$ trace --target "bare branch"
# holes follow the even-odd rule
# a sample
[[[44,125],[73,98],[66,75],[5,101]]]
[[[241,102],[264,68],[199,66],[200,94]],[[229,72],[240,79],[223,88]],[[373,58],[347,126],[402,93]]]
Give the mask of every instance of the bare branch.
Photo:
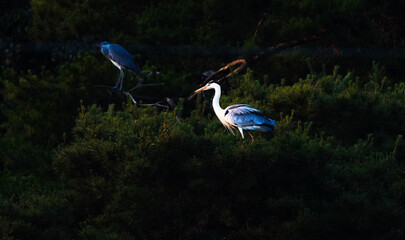
[[[128,92],[132,92],[133,91],[136,89],[143,87],[158,86],[166,85],[163,83],[157,83],[155,84],[138,84],[134,87],[129,90],[128,91]]]
[[[218,83],[219,83],[228,78],[232,76],[232,74],[238,73],[245,69],[247,65],[247,61],[244,59],[238,59],[228,64],[206,78],[200,85],[200,87],[204,86],[206,84],[210,81],[214,81]],[[196,94],[197,93],[192,93],[187,99],[187,100],[191,100]],[[234,69],[232,68],[236,66],[238,66]]]
[[[232,74],[241,72],[247,65],[247,63],[245,59],[239,59],[232,62],[221,68],[213,74],[205,79],[200,85],[201,87],[210,81],[215,79],[215,77],[219,75],[224,73],[226,71],[230,71],[228,74],[222,77],[216,79],[215,82],[219,82],[218,83],[232,76]],[[236,66],[238,66],[237,68],[233,69],[232,68]]]
[[[315,35],[308,38],[304,38],[299,40],[295,40],[288,42],[280,43],[274,46],[268,48],[262,51],[257,55],[254,58],[254,60],[257,60],[259,57],[264,56],[268,56],[276,54],[286,49],[302,44],[302,43],[311,41],[318,40],[321,38]]]
[[[169,109],[172,104],[174,104],[173,100],[171,103],[166,99],[170,99],[166,97],[163,101],[161,98],[156,98],[144,96],[137,96],[129,93],[137,88],[138,88],[146,86],[151,86],[162,85],[164,84],[139,84],[138,82],[138,85],[128,91],[123,91],[113,87],[104,85],[95,85],[95,87],[102,88],[106,88],[110,95],[113,93],[115,93],[119,95],[125,95],[129,97],[134,105],[136,106],[145,107],[152,107],[152,106],[164,108]],[[138,98],[139,99],[160,100],[160,101],[153,103],[147,103],[147,104],[136,101],[134,97]],[[161,102],[166,101],[169,105],[165,105]]]

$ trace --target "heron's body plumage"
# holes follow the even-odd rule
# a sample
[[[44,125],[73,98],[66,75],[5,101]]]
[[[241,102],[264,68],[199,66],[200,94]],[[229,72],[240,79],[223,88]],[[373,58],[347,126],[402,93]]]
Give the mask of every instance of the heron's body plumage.
[[[138,74],[140,74],[141,73],[140,68],[136,65],[132,56],[132,55],[121,46],[117,44],[106,44],[101,47],[101,51],[104,56],[108,59],[116,66],[121,69],[122,68],[132,71]]]
[[[129,70],[136,73],[137,74],[141,74],[141,69],[136,65],[132,56],[126,49],[121,46],[117,44],[111,44],[107,42],[103,42],[103,43],[97,45],[102,48],[101,49],[101,53],[115,65],[120,71],[120,76],[117,81],[116,86],[113,88],[118,88],[119,84],[120,86],[120,90],[122,90],[123,77],[124,75],[123,70]]]
[[[227,122],[236,127],[242,128],[244,130],[257,130],[265,132],[273,130],[276,125],[274,121],[264,116],[262,112],[256,109],[252,108],[248,105],[244,104],[234,105],[228,106],[225,110],[224,117]]]

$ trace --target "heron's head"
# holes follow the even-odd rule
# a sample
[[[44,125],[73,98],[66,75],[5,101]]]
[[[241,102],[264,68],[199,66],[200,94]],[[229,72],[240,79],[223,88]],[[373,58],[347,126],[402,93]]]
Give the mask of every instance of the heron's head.
[[[210,82],[208,83],[203,87],[200,88],[195,91],[195,93],[208,90],[210,89],[214,89],[216,86],[220,86],[216,83],[214,82]]]
[[[107,41],[105,41],[99,44],[96,44],[96,46],[100,47],[104,47],[102,46],[106,45],[110,43]]]

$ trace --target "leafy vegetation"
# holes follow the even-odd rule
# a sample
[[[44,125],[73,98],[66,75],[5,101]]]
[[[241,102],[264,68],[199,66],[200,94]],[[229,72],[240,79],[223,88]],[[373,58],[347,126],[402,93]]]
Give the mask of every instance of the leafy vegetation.
[[[32,52],[14,52],[0,71],[0,235],[2,239],[403,239],[405,230],[404,194],[405,124],[405,85],[400,67],[403,58],[340,56],[304,56],[297,53],[255,57],[250,51],[243,52],[250,66],[243,74],[234,74],[224,82],[220,104],[224,107],[237,103],[247,103],[278,122],[274,133],[253,132],[255,142],[231,134],[221,125],[211,108],[212,93],[206,92],[191,100],[186,100],[200,81],[200,73],[210,68],[216,69],[235,59],[232,55],[210,54],[199,57],[185,53],[160,55],[146,52],[134,56],[144,71],[142,75],[146,83],[165,83],[165,85],[137,90],[134,94],[157,98],[171,97],[177,104],[173,109],[135,107],[127,96],[110,93],[96,84],[113,85],[118,75],[117,69],[100,54],[82,48],[74,57],[50,58],[48,54],[39,55],[29,61],[32,65],[23,65],[14,60],[21,58],[25,63]],[[31,0],[7,7],[16,14],[4,14],[0,22],[10,22],[0,35],[0,40],[16,42],[29,40],[43,44],[57,42],[64,46],[87,44],[105,40],[131,45],[156,46],[237,46],[244,48],[267,46],[320,33],[321,40],[301,43],[310,50],[319,47],[377,48],[386,47],[403,47],[401,2],[377,3],[373,1],[199,1],[139,1],[127,3],[107,0],[99,1],[63,1]],[[135,74],[125,73],[124,88],[128,89],[138,83]]]

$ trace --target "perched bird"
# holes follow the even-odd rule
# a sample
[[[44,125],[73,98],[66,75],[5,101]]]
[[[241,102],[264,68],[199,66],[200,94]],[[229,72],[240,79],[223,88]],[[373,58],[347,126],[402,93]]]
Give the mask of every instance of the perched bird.
[[[117,44],[110,44],[110,43],[106,41],[96,45],[101,48],[101,53],[115,65],[120,71],[120,75],[114,88],[115,89],[119,88],[120,92],[122,90],[123,80],[124,74],[123,69],[129,70],[138,74],[141,74],[140,68],[136,65],[133,58],[131,54],[121,46]]]
[[[256,109],[252,108],[248,105],[244,104],[231,105],[224,109],[222,109],[219,103],[221,92],[221,88],[219,84],[215,83],[209,83],[201,88],[195,91],[195,93],[211,89],[215,89],[215,94],[212,103],[214,111],[217,116],[223,125],[233,134],[233,129],[237,127],[240,132],[243,139],[244,137],[243,130],[247,130],[252,139],[252,143],[254,141],[253,137],[249,130],[257,130],[265,132],[268,131],[272,131],[276,125],[276,122],[264,116],[262,112]]]

